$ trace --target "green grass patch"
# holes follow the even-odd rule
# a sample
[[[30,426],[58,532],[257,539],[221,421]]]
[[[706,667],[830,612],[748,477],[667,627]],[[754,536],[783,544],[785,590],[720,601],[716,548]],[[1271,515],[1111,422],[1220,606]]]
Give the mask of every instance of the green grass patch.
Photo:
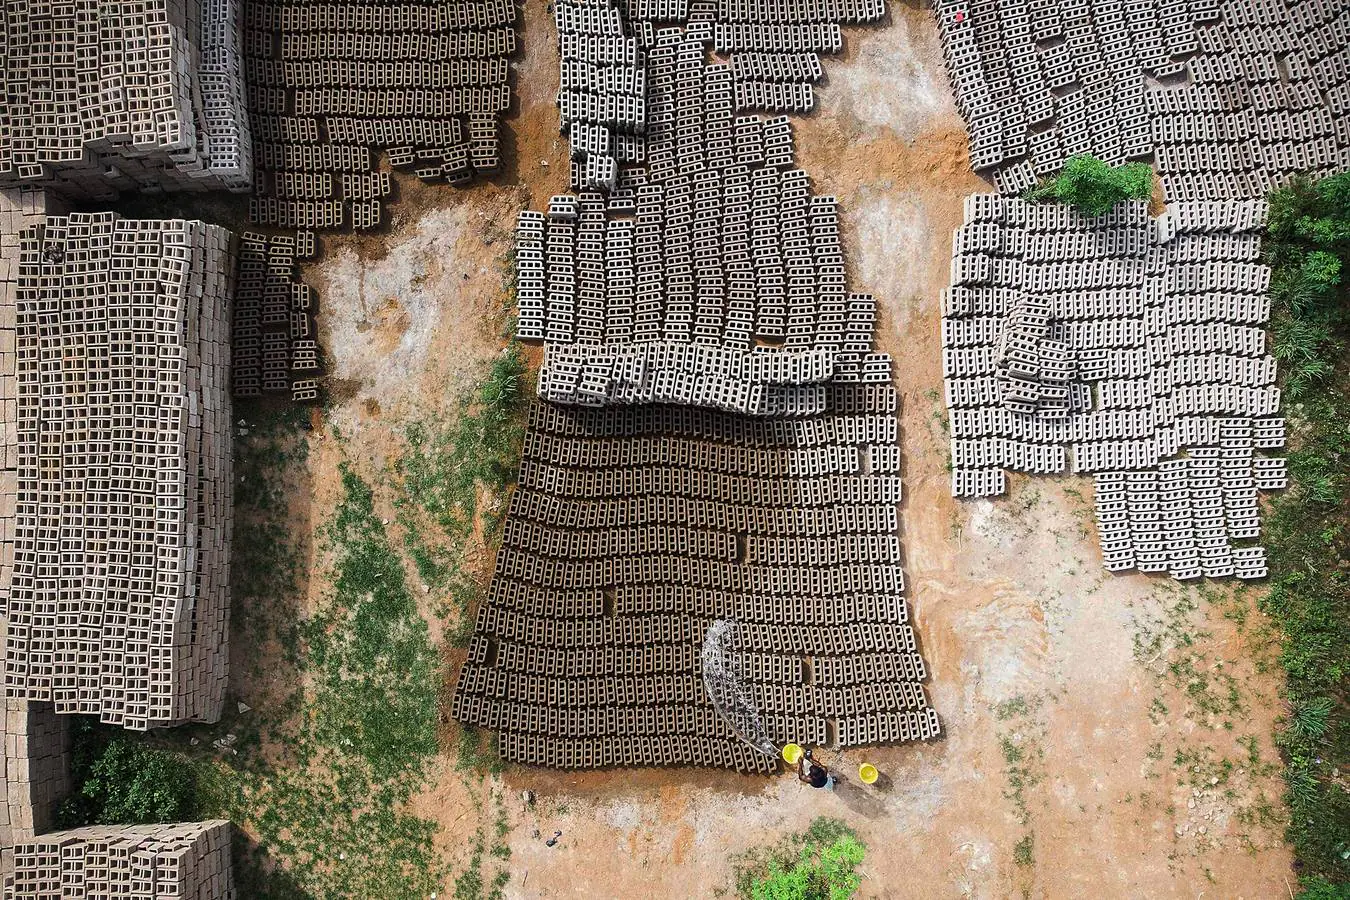
[[[1350,263],[1350,172],[1316,182],[1301,179],[1272,194],[1265,256],[1272,267],[1272,349],[1279,360],[1290,436],[1289,457],[1290,489],[1275,498],[1264,528],[1271,569],[1271,588],[1260,604],[1281,630],[1280,662],[1287,676],[1286,692],[1291,711],[1276,739],[1286,766],[1290,823],[1288,831],[1309,896],[1328,897],[1327,889],[1350,895],[1350,797],[1343,774],[1350,768],[1350,718],[1347,714],[1347,676],[1350,672],[1350,518],[1350,358],[1345,351],[1350,332],[1345,271]]]

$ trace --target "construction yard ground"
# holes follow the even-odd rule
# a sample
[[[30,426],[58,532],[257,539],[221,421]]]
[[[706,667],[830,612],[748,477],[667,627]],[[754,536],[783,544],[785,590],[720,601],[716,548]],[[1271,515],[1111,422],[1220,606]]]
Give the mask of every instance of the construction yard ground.
[[[930,743],[846,753],[837,758],[847,771],[866,758],[884,773],[879,786],[814,792],[789,774],[765,778],[691,769],[578,773],[502,768],[446,715],[465,614],[491,567],[491,538],[506,497],[495,460],[518,450],[519,403],[496,395],[538,351],[508,349],[514,216],[567,188],[567,144],[557,134],[555,33],[544,3],[526,4],[501,175],[461,190],[400,178],[391,222],[381,234],[329,238],[303,276],[317,290],[330,402],[311,414],[248,403],[238,406],[238,511],[231,716],[166,738],[213,772],[216,803],[258,845],[240,896],[353,897],[707,897],[731,891],[737,854],[830,815],[848,821],[867,846],[861,897],[1284,897],[1292,884],[1273,724],[1282,712],[1269,630],[1248,591],[1181,587],[1166,578],[1105,573],[1092,527],[1090,479],[1014,477],[1008,496],[988,503],[950,498],[938,307],[965,194],[990,188],[968,171],[965,127],[953,106],[931,13],[898,3],[877,27],[846,29],[846,52],[828,61],[816,113],[793,121],[798,157],[819,192],[839,197],[852,288],[880,299],[879,348],[893,354],[903,411],[905,578],[945,736]]]

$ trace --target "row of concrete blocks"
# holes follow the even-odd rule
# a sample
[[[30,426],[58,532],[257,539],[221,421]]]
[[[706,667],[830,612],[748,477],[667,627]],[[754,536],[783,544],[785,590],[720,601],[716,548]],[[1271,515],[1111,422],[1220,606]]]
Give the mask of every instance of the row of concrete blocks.
[[[583,532],[564,529],[555,529],[521,520],[509,523],[503,537],[503,545],[546,556],[563,559],[583,559],[612,556],[628,556],[657,553],[732,560],[738,558],[739,551],[735,536],[727,533],[660,524],[634,527],[623,532]]]
[[[806,419],[761,419],[732,415],[702,408],[666,407],[642,407],[619,410],[598,410],[537,403],[530,406],[529,427],[564,435],[595,437],[628,437],[637,435],[675,433],[695,439],[747,445],[751,447],[792,447],[839,443],[861,444],[866,443],[894,444],[898,437],[893,388],[889,383],[882,385],[831,384],[826,386],[827,405],[833,414]]]
[[[663,735],[683,734],[700,735],[715,734],[728,728],[713,707],[688,704],[565,708],[521,703],[495,698],[458,694],[452,713],[457,719],[494,730],[541,734],[566,738],[588,738],[614,736]]]
[[[702,406],[757,416],[796,416],[812,414],[826,410],[826,391],[824,384],[790,384],[770,383],[711,373],[694,368],[673,367],[656,370],[639,381],[623,379],[611,369],[554,368],[547,365],[541,371],[539,385],[540,396],[556,403],[596,406],[665,403]],[[839,382],[885,383],[889,381],[889,358],[881,355],[863,359],[837,360],[833,380]]]
[[[321,369],[315,321],[317,305],[313,289],[296,278],[295,260],[313,258],[317,250],[314,232],[307,231],[292,235],[265,235],[246,231],[241,237],[232,336],[231,392],[237,398],[255,397],[265,393],[289,393],[294,402],[318,400],[314,375]],[[279,359],[269,360],[269,348],[280,351]]]
[[[1203,577],[1214,578],[1234,577],[1243,580],[1258,580],[1267,577],[1269,571],[1264,548],[1258,546],[1225,548],[1208,553],[1193,549],[1172,550],[1140,545],[1131,541],[1102,551],[1104,568],[1114,572],[1134,570],[1144,573],[1166,573],[1176,580],[1185,581]]]
[[[538,646],[581,648],[605,644],[638,645],[701,641],[711,620],[685,613],[632,616],[619,614],[589,618],[568,619],[549,615],[529,615],[488,606],[481,608],[475,627],[478,634],[491,634],[501,640]],[[746,622],[738,623],[735,644],[736,650],[773,654],[840,656],[855,653],[893,652],[914,653],[918,647],[914,631],[908,624],[885,621],[826,626]],[[644,697],[638,702],[657,702]]]
[[[509,63],[505,56],[497,57],[443,60],[313,59],[290,61],[251,58],[246,66],[249,79],[269,85],[281,85],[291,89],[306,89],[339,87],[365,90],[407,88],[438,90],[461,88],[483,88],[506,83]]]
[[[768,534],[787,539],[822,539],[844,535],[867,536],[890,536],[896,534],[897,520],[893,504],[881,500],[841,512],[817,507],[796,509],[785,507],[766,507],[760,510],[729,502],[660,494],[641,495],[633,498],[604,498],[594,501],[583,498],[551,498],[539,491],[523,492],[521,501],[513,500],[510,511],[512,516],[541,529],[559,531],[584,529],[594,531],[679,525],[708,531],[745,533],[745,542],[759,542]]]
[[[1196,444],[1180,440],[1177,432],[1160,429],[1156,435],[1127,439],[1070,442],[1068,448],[1026,439],[999,436],[953,438],[954,469],[975,473],[1006,467],[1045,474],[1064,471],[1068,451],[1072,452],[1072,472],[1079,473],[1130,470],[1151,470],[1166,456]],[[1263,467],[1260,481],[1262,489],[1277,490],[1283,486],[1286,476],[1276,467]],[[1017,464],[1028,461],[1041,463],[1039,469]],[[971,474],[972,485],[987,476]],[[967,488],[960,495],[969,496],[972,488]]]
[[[571,619],[549,616],[533,616],[484,604],[475,620],[475,629],[481,633],[489,633],[503,640],[547,646],[579,646],[611,643],[620,644],[646,644],[701,640],[709,623],[687,615],[669,614],[650,616],[631,616],[620,614]]]
[[[504,731],[500,735],[499,749],[503,758],[524,765],[566,769],[694,766],[731,769],[746,774],[768,775],[778,771],[780,764],[776,757],[759,752],[738,738],[715,738],[698,735],[674,735],[663,737],[635,737],[592,739],[569,739]]]
[[[248,38],[255,44],[247,52],[247,56],[268,59],[275,58],[278,42],[281,60],[420,60],[434,62],[453,60],[475,60],[514,55],[517,45],[516,32],[511,26],[488,29],[444,32],[417,31],[389,33],[343,30],[311,32],[293,32],[249,31]]]
[[[1170,431],[1180,446],[1200,446],[1217,443],[1223,422],[1234,420],[1207,415],[1175,416],[1169,421],[1163,419],[1152,406],[1133,409],[1083,412],[1065,420],[1044,420],[1015,414],[1004,408],[952,409],[951,414],[951,429],[954,441],[990,437],[1038,443],[1094,443],[1106,440],[1126,441],[1158,436],[1161,432]],[[1283,419],[1254,419],[1259,426],[1248,443],[1259,449],[1275,449],[1284,446]]]
[[[821,621],[880,622],[909,622],[905,599],[897,594],[859,593],[829,597],[809,597],[802,595],[762,595],[671,584],[639,584],[617,585],[610,589],[559,591],[504,578],[494,580],[489,589],[489,604],[535,616],[566,618],[603,615],[610,597],[616,614],[651,615],[677,612],[709,619],[731,618],[739,622],[759,622],[790,625],[816,625]]]
[[[411,87],[375,89],[334,87],[298,89],[293,90],[294,113],[301,116],[338,116],[389,117],[398,115],[440,117],[483,112],[499,113],[509,109],[511,102],[510,85],[498,84],[488,86],[435,89]]]
[[[553,435],[545,432],[532,432],[526,436],[521,458],[578,468],[611,468],[649,465],[692,465],[701,469],[771,477],[793,477],[858,472],[867,457],[871,471],[894,471],[897,467],[896,459],[878,456],[877,449],[840,444],[828,444],[787,448],[751,448],[680,438],[637,436],[621,441],[608,439]]]
[[[572,590],[601,587],[616,583],[682,583],[700,587],[730,590],[744,590],[766,594],[835,596],[858,591],[904,591],[904,580],[899,567],[891,563],[848,562],[834,566],[803,569],[791,566],[757,565],[689,557],[606,557],[592,560],[584,567],[561,560],[512,548],[511,552],[498,557],[496,575],[551,589]],[[836,502],[879,502],[876,493],[867,496],[845,490],[820,491],[821,498],[833,494]],[[856,480],[840,487],[859,486],[866,483]]]
[[[247,6],[247,27],[286,34],[317,32],[369,32],[377,34],[463,32],[498,28],[513,24],[517,17],[517,6],[509,0],[453,0],[435,5],[412,3],[385,3],[375,4],[330,2],[298,5],[285,2],[261,2]]]

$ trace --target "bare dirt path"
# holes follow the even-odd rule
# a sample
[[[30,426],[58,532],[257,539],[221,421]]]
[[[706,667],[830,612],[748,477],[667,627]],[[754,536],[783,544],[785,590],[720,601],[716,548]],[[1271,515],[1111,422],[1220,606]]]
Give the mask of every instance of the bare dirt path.
[[[462,866],[469,834],[489,817],[488,799],[501,797],[510,827],[510,897],[703,897],[729,885],[733,854],[829,814],[849,821],[868,845],[864,897],[1284,897],[1289,854],[1279,840],[1282,811],[1270,725],[1278,712],[1276,676],[1266,673],[1263,628],[1249,597],[1178,592],[1169,581],[1104,574],[1089,522],[1090,483],[1076,479],[1015,480],[1009,496],[997,502],[956,503],[948,495],[937,303],[964,194],[986,187],[967,169],[965,132],[951,102],[934,26],[926,13],[893,3],[891,21],[879,28],[850,30],[847,55],[829,62],[818,113],[794,124],[799,158],[820,192],[839,196],[854,289],[875,292],[881,303],[880,345],[893,354],[904,407],[906,573],[936,705],[948,732],[938,743],[847,754],[849,767],[866,756],[884,771],[886,789],[824,794],[800,787],[790,775],[768,780],[696,771],[562,773],[512,769],[496,780],[458,774],[448,752],[417,810],[443,824],[440,845],[448,860]],[[407,185],[389,236],[332,240],[309,274],[320,295],[322,336],[340,390],[325,429],[315,430],[308,465],[316,499],[308,528],[321,521],[340,458],[377,473],[398,450],[403,421],[450,413],[457,388],[501,346],[488,320],[500,302],[513,214],[566,186],[565,147],[556,135],[556,48],[545,4],[526,5],[506,170],[496,182],[460,191]],[[536,792],[533,809],[517,799],[524,788]],[[553,849],[543,842],[556,828],[564,835]]]

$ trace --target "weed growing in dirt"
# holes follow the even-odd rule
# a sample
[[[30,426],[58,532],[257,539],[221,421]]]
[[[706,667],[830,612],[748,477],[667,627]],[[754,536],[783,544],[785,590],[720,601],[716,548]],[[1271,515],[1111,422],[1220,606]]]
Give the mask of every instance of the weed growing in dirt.
[[[788,836],[772,847],[752,849],[733,860],[736,895],[744,900],[846,900],[856,894],[862,882],[856,870],[865,857],[865,846],[851,828],[838,819],[818,817],[802,832]]]
[[[405,496],[431,516],[449,536],[469,534],[480,511],[480,491],[498,492],[515,479],[523,435],[526,394],[522,383],[525,372],[525,361],[519,345],[513,342],[498,356],[486,378],[462,404],[462,408],[449,427],[417,422],[407,427],[407,449],[397,467]]]
[[[1018,695],[996,705],[993,710],[996,720],[1009,726],[998,737],[1007,785],[1002,796],[1011,803],[1014,816],[1019,824],[1025,827],[1024,835],[1013,847],[1013,861],[1020,868],[1030,868],[1034,863],[1034,832],[1032,828],[1033,813],[1028,799],[1028,791],[1044,780],[1044,752],[1041,741],[1043,726],[1034,717],[1034,713],[1042,706],[1043,698]],[[1030,883],[1022,885],[1024,896],[1030,887]]]
[[[424,583],[446,601],[436,614],[450,623],[445,637],[452,646],[466,646],[473,629],[468,614],[479,595],[479,586],[468,570],[470,546],[489,546],[497,539],[506,511],[506,494],[518,471],[528,399],[522,383],[526,365],[519,343],[512,343],[498,356],[480,384],[464,398],[450,423],[415,422],[406,428],[406,450],[395,466],[395,503],[407,553]]]
[[[453,897],[457,900],[499,900],[503,895],[503,890],[510,878],[510,871],[506,864],[512,855],[505,841],[509,831],[509,822],[501,789],[497,786],[492,788],[490,792],[494,807],[493,838],[492,847],[488,848],[486,831],[482,823],[478,826],[470,844],[471,855],[465,870],[455,879]],[[496,870],[490,882],[484,879],[484,868],[485,856],[495,860]],[[475,796],[474,803],[476,807],[482,806]]]

